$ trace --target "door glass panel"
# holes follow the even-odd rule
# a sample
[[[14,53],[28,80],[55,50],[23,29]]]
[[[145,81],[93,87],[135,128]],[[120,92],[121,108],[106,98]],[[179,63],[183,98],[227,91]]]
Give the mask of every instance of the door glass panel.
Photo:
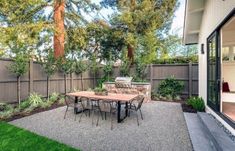
[[[217,85],[217,71],[218,73],[217,66],[218,65],[217,62],[217,45],[216,34],[213,35],[208,41],[208,105],[215,110],[218,110],[218,93],[219,93]]]

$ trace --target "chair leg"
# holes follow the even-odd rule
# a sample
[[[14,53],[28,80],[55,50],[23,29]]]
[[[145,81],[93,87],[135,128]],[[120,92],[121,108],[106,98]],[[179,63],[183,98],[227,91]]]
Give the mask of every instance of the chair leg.
[[[106,115],[106,111],[105,114],[105,121],[107,119]]]
[[[103,121],[103,115],[101,109],[99,109],[100,114]]]
[[[111,130],[113,130],[113,115],[111,111],[110,115],[111,119]]]
[[[84,113],[84,111],[83,109],[81,115],[79,119],[79,124],[81,121],[81,119]]]
[[[90,116],[90,108],[89,110],[89,118]]]
[[[137,122],[138,126],[139,126],[138,113],[136,110],[136,114]]]
[[[68,106],[67,106],[64,116],[64,120],[66,117],[66,115],[68,110]]]
[[[96,111],[92,110],[92,125],[93,127],[94,121],[93,122],[94,117],[94,112]]]
[[[100,117],[99,114],[97,118],[96,126],[98,126]]]
[[[139,109],[140,111],[142,121],[143,119],[143,117],[141,109]]]

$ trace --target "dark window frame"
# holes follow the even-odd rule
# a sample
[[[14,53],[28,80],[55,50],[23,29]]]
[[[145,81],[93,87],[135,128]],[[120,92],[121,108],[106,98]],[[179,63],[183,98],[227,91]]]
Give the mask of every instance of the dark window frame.
[[[209,57],[208,52],[209,48],[208,47],[208,40],[215,34],[216,34],[216,38],[217,48],[216,52],[218,56],[219,60],[217,60],[217,64],[219,61],[219,65],[217,73],[220,78],[221,78],[221,65],[220,67],[221,60],[220,59],[221,55],[220,57],[221,47],[221,37],[220,33],[222,28],[231,18],[235,16],[235,6],[232,10],[225,18],[215,29],[207,38],[207,101],[208,99],[208,90],[209,92],[208,87],[208,77],[209,79],[208,74],[209,76],[208,71],[209,73],[208,68],[208,55]],[[235,123],[230,119],[220,112],[220,110],[218,111],[215,110],[209,106],[208,107],[212,110],[218,115],[226,122],[232,127],[235,128]],[[219,108],[221,104],[221,97],[219,92]]]

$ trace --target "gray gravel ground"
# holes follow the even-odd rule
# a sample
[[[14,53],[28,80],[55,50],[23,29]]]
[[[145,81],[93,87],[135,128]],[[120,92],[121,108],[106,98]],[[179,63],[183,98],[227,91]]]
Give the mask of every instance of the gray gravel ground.
[[[92,126],[90,117],[83,116],[81,123],[78,120],[80,115],[78,115],[77,121],[74,121],[74,117],[73,110],[70,110],[66,119],[64,120],[63,118],[65,107],[60,108],[40,113],[27,117],[10,122],[15,125],[29,130],[36,133],[83,150],[86,151],[191,151],[192,147],[182,110],[180,104],[163,102],[152,102],[143,104],[143,108],[142,110],[144,117],[144,121],[140,120],[140,126],[137,126],[136,119],[133,112],[130,117],[125,119],[123,123],[117,124],[115,118],[114,125],[114,129],[110,131],[110,119],[108,115],[106,120],[100,120],[99,126]]]

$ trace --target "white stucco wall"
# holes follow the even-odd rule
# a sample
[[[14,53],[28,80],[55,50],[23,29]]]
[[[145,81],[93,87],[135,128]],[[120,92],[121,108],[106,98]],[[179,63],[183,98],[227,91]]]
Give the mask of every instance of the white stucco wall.
[[[205,0],[205,7],[202,19],[202,21],[200,29],[198,51],[199,49],[199,94],[206,102],[207,100],[207,45],[207,41],[206,41],[208,37],[215,29],[224,19],[233,9],[235,6],[235,0],[224,0],[226,1],[218,0]],[[235,134],[235,130],[223,121],[220,117],[216,116],[223,123],[224,123],[227,128],[234,134]],[[201,45],[203,42],[204,46],[205,54],[201,54],[200,49],[201,49]],[[207,111],[213,111],[208,109],[207,109]]]

